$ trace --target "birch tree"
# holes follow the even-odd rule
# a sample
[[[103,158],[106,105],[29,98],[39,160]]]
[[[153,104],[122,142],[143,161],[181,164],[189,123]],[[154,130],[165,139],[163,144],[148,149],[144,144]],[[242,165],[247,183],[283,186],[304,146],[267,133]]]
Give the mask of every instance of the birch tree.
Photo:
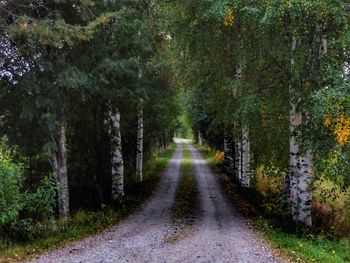
[[[169,31],[173,33],[176,44],[173,48],[178,51],[176,74],[180,86],[190,87],[195,95],[189,107],[193,113],[193,127],[200,127],[203,132],[204,139],[213,147],[224,150],[226,164],[228,153],[227,125],[233,124],[235,132],[235,174],[242,186],[248,186],[257,166],[276,168],[284,175],[284,171],[288,171],[285,182],[285,187],[291,208],[291,218],[297,224],[311,226],[312,198],[313,182],[317,175],[324,174],[319,170],[315,177],[315,168],[320,168],[323,158],[317,150],[326,148],[318,136],[326,140],[325,130],[320,125],[323,113],[324,124],[336,137],[339,144],[344,145],[350,136],[349,119],[345,100],[335,99],[339,104],[332,111],[328,105],[335,95],[334,86],[348,86],[339,80],[348,78],[348,62],[344,69],[345,56],[349,57],[346,46],[349,38],[347,27],[350,19],[346,16],[350,6],[344,1],[277,1],[254,2],[240,1],[233,2],[217,1],[205,4],[177,1],[167,10],[173,17]],[[242,86],[233,91],[232,101],[236,104],[229,109],[224,106],[227,95],[223,78],[231,87]],[[329,112],[319,109],[318,124],[315,123],[314,109],[310,102],[314,93],[323,106],[327,108]],[[244,62],[244,79],[234,77],[236,67]],[[328,92],[331,94],[326,101],[320,97]],[[195,100],[200,100],[207,108],[201,108]],[[198,117],[198,112],[202,113],[203,119]],[[224,116],[230,116],[232,123]],[[206,98],[203,93],[210,94]],[[216,133],[214,138],[209,135]],[[219,144],[217,138],[222,138]]]
[[[298,185],[299,169],[300,165],[299,163],[300,159],[299,146],[299,133],[298,129],[301,124],[301,113],[299,109],[300,100],[301,99],[295,96],[295,88],[291,82],[290,85],[289,91],[290,95],[290,143],[290,157],[289,176],[288,180],[289,194],[289,198],[292,205],[292,214],[295,221],[298,217],[297,213],[298,199]],[[291,50],[292,54],[291,59],[291,72],[295,64],[295,60],[294,57],[297,46],[297,40],[294,36],[292,40]]]
[[[122,152],[122,143],[121,130],[120,119],[121,115],[118,107],[115,107],[110,109],[109,113],[110,125],[111,147],[111,152],[112,172],[111,170],[112,178],[112,184],[111,191],[112,200],[117,200],[124,196],[124,162]]]
[[[242,123],[240,131],[238,132],[239,136],[236,139],[236,169],[237,177],[242,187],[249,187],[250,183],[250,164],[251,160],[250,153],[250,141],[249,130],[247,124],[246,125],[247,120],[241,120],[240,123]],[[239,82],[243,81],[242,76],[242,68],[238,67],[236,71],[236,80]],[[233,92],[235,93],[234,98],[239,94],[237,92]]]
[[[138,106],[137,121],[137,147],[136,166],[136,175],[139,181],[142,182],[143,180],[143,138],[144,134],[143,119],[143,101],[141,98]]]
[[[234,143],[232,139],[232,135],[230,136],[227,130],[228,129],[225,129],[224,138],[224,164],[230,172],[234,172],[235,161],[234,160]]]
[[[242,131],[242,173],[240,182],[243,187],[249,187],[250,185],[251,168],[250,164],[251,160],[250,143],[249,130],[247,126],[243,124]]]

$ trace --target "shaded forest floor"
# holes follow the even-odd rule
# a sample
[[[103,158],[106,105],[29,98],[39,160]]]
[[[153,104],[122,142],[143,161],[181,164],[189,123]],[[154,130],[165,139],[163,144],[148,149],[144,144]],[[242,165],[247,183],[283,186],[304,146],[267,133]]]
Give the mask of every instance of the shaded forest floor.
[[[159,183],[161,175],[172,156],[175,150],[175,144],[172,144],[169,149],[161,151],[157,156],[147,162],[145,168],[145,179],[141,188],[137,191],[133,191],[129,189],[130,194],[124,199],[119,207],[113,209],[108,206],[103,206],[100,211],[92,211],[82,210],[74,212],[68,223],[64,223],[57,221],[52,221],[54,227],[43,234],[41,238],[25,243],[0,239],[0,262],[16,262],[32,258],[45,252],[52,249],[64,246],[72,242],[101,232],[107,228],[112,226],[133,212],[148,198],[153,194]]]
[[[343,263],[350,262],[350,246],[349,241],[345,239],[337,240],[331,240],[324,235],[315,233],[311,231],[303,232],[302,228],[298,230],[282,217],[275,216],[282,211],[275,211],[273,215],[264,211],[269,204],[267,200],[254,190],[248,190],[242,189],[234,179],[226,173],[221,163],[216,160],[217,151],[210,149],[210,148],[197,145],[197,147],[219,177],[223,187],[228,194],[232,203],[236,206],[245,217],[249,219],[250,224],[256,228],[263,231],[265,236],[277,251],[281,255],[289,261],[294,262],[308,262],[331,263]]]

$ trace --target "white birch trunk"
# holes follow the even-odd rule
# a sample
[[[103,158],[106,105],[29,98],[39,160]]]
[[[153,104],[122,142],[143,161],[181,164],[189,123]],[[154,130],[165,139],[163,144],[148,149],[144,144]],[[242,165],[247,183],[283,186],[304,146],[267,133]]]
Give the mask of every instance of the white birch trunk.
[[[290,155],[289,166],[288,180],[289,186],[289,198],[293,220],[297,221],[298,217],[298,200],[299,168],[300,167],[299,162],[299,139],[300,135],[298,129],[301,124],[302,118],[301,112],[299,110],[299,105],[300,101],[299,98],[295,97],[295,90],[291,82],[289,88],[290,102],[290,142],[289,157]],[[292,40],[291,63],[291,73],[295,63],[294,54],[296,50],[297,45],[297,41],[294,36]]]
[[[228,139],[229,141],[226,130],[225,132],[224,137],[224,164],[227,165],[230,163],[230,149]]]
[[[241,186],[245,187],[249,187],[250,183],[250,173],[251,175],[250,166],[251,159],[250,152],[250,143],[249,130],[247,126],[243,124],[242,131],[242,164],[241,181],[240,179]]]
[[[298,208],[297,221],[301,222],[308,226],[312,226],[312,185],[314,176],[313,161],[313,154],[312,150],[307,150],[305,154],[299,157],[300,167],[299,177],[298,184]],[[319,61],[327,54],[327,37],[324,33],[321,38],[317,38],[317,43],[319,43]],[[309,117],[307,113],[306,117],[305,122],[309,122]]]
[[[70,211],[69,206],[69,190],[68,185],[67,162],[67,156],[66,133],[66,124],[67,126],[66,116],[63,116],[59,121],[58,133],[54,136],[53,141],[55,145],[55,150],[53,153],[52,166],[56,182],[58,183],[58,207],[59,217],[65,220],[67,220],[69,216]]]
[[[234,154],[232,137],[229,137],[225,131],[224,142],[224,164],[228,170],[229,171],[234,173]]]
[[[291,212],[294,220],[298,220],[298,199],[299,171],[300,166],[299,161],[300,161],[299,156],[300,155],[299,150],[300,146],[299,145],[299,133],[298,129],[301,123],[301,114],[298,110],[298,106],[299,102],[291,99],[290,104],[290,153],[289,172],[288,177],[289,175],[289,199],[291,206]]]
[[[236,177],[239,182],[241,182],[242,174],[242,143],[240,139],[238,137],[235,141],[235,171]]]
[[[235,154],[234,158],[235,168],[235,174],[238,181],[241,182],[242,174],[242,146],[241,135],[240,135],[236,137],[234,141],[235,146]],[[236,80],[241,80],[242,76],[242,72],[240,67],[237,67],[235,76]],[[235,89],[232,90],[233,99],[235,99],[237,95],[237,90]],[[237,123],[233,126],[237,127]]]
[[[300,157],[300,173],[298,183],[298,208],[297,221],[302,223],[308,226],[312,226],[312,192],[313,170],[313,156],[312,151],[308,150],[306,154]]]
[[[122,152],[122,140],[121,135],[120,116],[120,112],[117,106],[114,113],[112,110],[109,112],[109,116],[111,123],[110,134],[111,138],[112,162],[112,183],[111,196],[114,201],[124,196],[124,164]]]
[[[201,131],[198,131],[198,144],[201,145],[203,144],[202,136]]]
[[[142,174],[143,166],[143,104],[142,100],[141,100],[138,111],[137,130],[137,147],[136,166],[136,175],[140,182],[144,181],[143,180],[143,172]]]

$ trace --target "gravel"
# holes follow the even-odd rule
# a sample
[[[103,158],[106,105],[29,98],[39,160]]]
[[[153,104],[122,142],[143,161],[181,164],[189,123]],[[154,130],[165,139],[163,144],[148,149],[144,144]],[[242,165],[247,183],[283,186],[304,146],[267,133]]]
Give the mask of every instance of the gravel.
[[[272,254],[272,250],[257,231],[250,228],[244,219],[230,203],[226,198],[216,177],[209,168],[206,162],[195,148],[190,143],[189,146],[193,161],[193,170],[198,186],[201,209],[200,217],[194,224],[187,228],[188,233],[174,242],[169,242],[169,236],[177,232],[171,222],[171,214],[174,203],[176,191],[181,173],[181,163],[183,152],[182,144],[189,142],[178,140],[176,150],[163,175],[159,186],[155,194],[136,212],[115,226],[98,235],[92,236],[76,242],[60,249],[52,251],[31,261],[36,263],[67,262],[71,263],[80,262],[84,263],[95,262],[116,262],[120,263],[127,262],[155,262],[159,263],[172,262],[214,262],[255,263],[260,262],[275,263],[284,262]]]

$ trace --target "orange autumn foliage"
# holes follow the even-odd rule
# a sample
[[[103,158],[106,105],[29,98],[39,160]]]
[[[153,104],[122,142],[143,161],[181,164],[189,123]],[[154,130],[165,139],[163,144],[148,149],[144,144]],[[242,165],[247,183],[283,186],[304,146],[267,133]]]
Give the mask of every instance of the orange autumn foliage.
[[[215,161],[222,162],[224,159],[224,152],[222,152],[218,151],[213,158]]]

